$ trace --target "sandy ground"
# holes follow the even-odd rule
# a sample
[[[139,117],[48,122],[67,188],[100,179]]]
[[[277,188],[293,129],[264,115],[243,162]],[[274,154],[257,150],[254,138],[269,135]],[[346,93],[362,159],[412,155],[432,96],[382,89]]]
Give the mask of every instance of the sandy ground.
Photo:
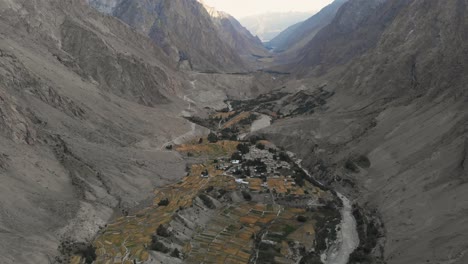
[[[270,126],[271,122],[271,117],[266,115],[261,115],[261,117],[252,123],[251,128],[251,133],[262,129],[267,127]]]

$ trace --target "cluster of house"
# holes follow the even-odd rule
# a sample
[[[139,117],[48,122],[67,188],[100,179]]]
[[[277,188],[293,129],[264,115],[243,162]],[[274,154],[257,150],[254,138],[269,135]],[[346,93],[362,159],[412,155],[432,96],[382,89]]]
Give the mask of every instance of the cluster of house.
[[[250,183],[245,180],[246,176],[252,178],[265,178],[270,177],[277,178],[281,175],[280,170],[283,169],[287,170],[291,168],[291,166],[288,162],[275,159],[275,154],[266,149],[260,149],[251,145],[249,153],[242,155],[243,160],[231,159],[226,159],[224,158],[217,161],[216,169],[224,171],[224,175],[228,175],[236,178],[236,183],[243,185],[247,185]],[[246,175],[246,166],[243,164],[255,160],[260,160],[266,166],[260,171],[257,166],[248,166],[247,169],[250,171]],[[209,172],[206,170],[201,173],[201,177],[205,178],[209,177]],[[262,186],[268,189],[268,185],[265,181]]]

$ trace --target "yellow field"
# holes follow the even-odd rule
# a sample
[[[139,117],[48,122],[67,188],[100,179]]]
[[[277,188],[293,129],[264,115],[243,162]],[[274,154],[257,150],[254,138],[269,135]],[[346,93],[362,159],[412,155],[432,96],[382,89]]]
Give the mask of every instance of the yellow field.
[[[229,128],[238,123],[242,120],[247,118],[252,114],[249,112],[243,112],[241,113],[227,122],[223,125],[223,128]]]
[[[110,264],[117,263],[133,263],[132,260],[144,261],[148,259],[148,253],[146,248],[151,242],[151,238],[160,224],[166,224],[171,221],[176,211],[181,207],[185,208],[191,206],[194,198],[204,189],[210,186],[222,187],[231,190],[237,188],[233,178],[222,176],[222,171],[216,170],[213,165],[192,165],[191,174],[185,178],[179,183],[155,190],[155,198],[152,206],[138,212],[135,216],[121,217],[105,228],[99,235],[94,242],[97,249],[97,258],[96,263]],[[206,169],[210,172],[210,178],[201,178],[199,174]],[[169,205],[165,206],[156,205],[163,199],[169,199]]]
[[[204,164],[192,165],[190,174],[177,183],[155,190],[153,204],[131,216],[118,218],[101,231],[93,243],[96,248],[97,264],[132,264],[134,260],[139,261],[146,261],[150,257],[147,248],[151,243],[152,236],[161,224],[168,224],[173,218],[177,210],[191,206],[195,198],[203,191],[210,186],[221,188],[227,191],[235,191],[238,187],[233,178],[223,175],[223,171],[215,169],[215,164],[208,162]],[[296,221],[297,215],[308,213],[303,209],[287,208],[277,205],[248,202],[232,205],[227,205],[223,208],[219,209],[205,230],[198,230],[194,238],[184,248],[183,252],[189,256],[183,263],[248,263],[252,253],[255,234],[267,227],[275,232],[281,231],[285,225],[292,230],[288,235],[288,239],[297,241],[309,247],[313,245],[315,234],[314,222],[300,223]],[[238,141],[220,141],[216,143],[184,144],[176,147],[177,151],[213,156],[229,155],[236,151]],[[293,179],[284,177],[267,179],[268,188],[282,194],[287,193],[299,195],[304,195],[306,190],[311,194],[320,197],[331,195],[308,183],[303,188],[295,186]],[[247,180],[251,191],[264,191],[262,179],[252,178]],[[73,256],[71,264],[82,264],[83,260],[77,256]],[[166,206],[158,206],[159,202],[167,198],[170,203]],[[206,170],[210,173],[208,178],[200,178],[201,173]],[[280,250],[286,252],[286,245]]]
[[[261,230],[265,223],[268,223],[274,220],[282,209],[280,206],[269,206],[262,204],[247,203],[229,207],[219,210],[223,212],[210,221],[207,229],[194,238],[191,244],[192,249],[188,257],[185,261],[187,263],[236,263],[243,264],[248,263],[252,253],[253,247],[253,236]]]
[[[211,116],[214,118],[220,118],[224,119],[228,118],[236,113],[233,111],[229,112],[219,112]]]

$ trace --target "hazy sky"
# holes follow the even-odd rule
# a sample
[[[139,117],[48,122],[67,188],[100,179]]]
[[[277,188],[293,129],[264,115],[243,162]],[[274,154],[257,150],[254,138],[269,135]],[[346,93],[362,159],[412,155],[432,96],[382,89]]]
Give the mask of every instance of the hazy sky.
[[[224,11],[238,18],[260,13],[275,12],[302,11],[304,12],[309,11],[317,11],[332,2],[334,0],[204,0],[208,5],[212,6],[221,11]]]

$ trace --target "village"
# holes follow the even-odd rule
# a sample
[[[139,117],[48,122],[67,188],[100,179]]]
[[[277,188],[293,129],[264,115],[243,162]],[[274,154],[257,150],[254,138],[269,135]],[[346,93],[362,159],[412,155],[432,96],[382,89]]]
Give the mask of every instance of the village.
[[[293,157],[283,149],[258,136],[240,139],[224,139],[221,133],[212,132],[207,137],[194,139],[183,144],[166,146],[167,151],[176,151],[188,160],[187,174],[180,182],[154,190],[155,197],[151,206],[129,215],[122,216],[102,230],[94,243],[97,254],[97,263],[276,263],[296,263],[304,257],[315,259],[320,257],[319,252],[327,247],[327,243],[335,239],[335,228],[340,222],[339,203],[337,197],[331,192],[313,184],[309,177],[296,163]],[[241,121],[253,114],[230,115],[230,128],[241,134],[245,129],[239,129],[236,124],[246,125]],[[77,257],[75,263],[79,263],[81,258]]]

